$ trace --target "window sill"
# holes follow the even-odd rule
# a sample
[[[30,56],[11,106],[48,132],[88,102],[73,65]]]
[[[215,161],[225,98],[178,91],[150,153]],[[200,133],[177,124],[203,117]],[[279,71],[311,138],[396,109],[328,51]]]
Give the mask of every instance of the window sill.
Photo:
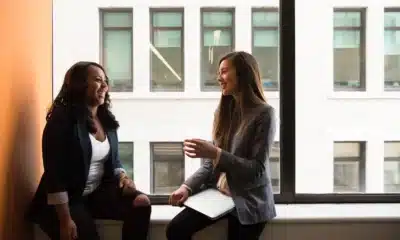
[[[332,222],[355,221],[359,222],[378,221],[400,221],[400,204],[292,204],[288,205],[280,204],[276,204],[277,216],[272,222]],[[168,222],[184,208],[176,207],[165,205],[154,205],[152,208],[151,222],[154,224],[163,224]],[[100,221],[104,224],[121,224],[116,221]]]

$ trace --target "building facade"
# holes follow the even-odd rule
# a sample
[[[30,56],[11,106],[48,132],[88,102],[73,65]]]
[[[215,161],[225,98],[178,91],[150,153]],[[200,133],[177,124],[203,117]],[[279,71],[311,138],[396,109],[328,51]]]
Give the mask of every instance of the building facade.
[[[201,160],[184,157],[182,150],[182,142],[185,138],[194,137],[210,139],[213,114],[220,96],[216,76],[219,56],[230,51],[239,50],[251,52],[258,60],[262,74],[263,85],[269,102],[279,114],[279,27],[278,0],[223,1],[147,0],[107,0],[67,1],[55,0],[53,15],[53,97],[59,92],[66,70],[74,63],[81,60],[100,62],[106,67],[110,80],[113,111],[120,123],[119,136],[121,157],[126,169],[130,170],[139,189],[149,194],[168,194],[176,188],[201,165]],[[400,192],[400,114],[396,110],[400,104],[400,4],[393,0],[339,0],[321,1],[299,0],[296,6],[296,189],[297,193],[315,193],[350,192],[373,193]],[[279,125],[271,161],[274,190],[279,194]]]

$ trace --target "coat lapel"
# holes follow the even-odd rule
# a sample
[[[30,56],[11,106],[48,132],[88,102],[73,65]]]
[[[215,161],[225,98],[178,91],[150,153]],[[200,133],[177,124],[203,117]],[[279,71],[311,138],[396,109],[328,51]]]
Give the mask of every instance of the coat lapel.
[[[112,162],[113,165],[115,161],[114,159],[118,156],[116,156],[116,152],[118,147],[118,142],[117,137],[115,131],[108,131],[106,132],[107,136],[110,146],[110,158]]]
[[[91,142],[90,144],[89,133],[86,124],[82,121],[78,121],[77,126],[78,137],[79,139],[80,145],[82,150],[86,176],[88,175],[90,163],[91,161],[92,151]]]

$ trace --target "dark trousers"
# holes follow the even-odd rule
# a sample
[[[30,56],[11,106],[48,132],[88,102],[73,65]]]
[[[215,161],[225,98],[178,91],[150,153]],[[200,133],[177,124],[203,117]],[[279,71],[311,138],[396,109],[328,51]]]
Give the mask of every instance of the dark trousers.
[[[117,184],[118,183],[102,183],[93,193],[89,195],[80,203],[70,204],[70,214],[77,227],[78,235],[79,240],[100,240],[96,227],[94,219],[123,220],[122,237],[123,240],[147,240],[151,211],[151,206],[134,206],[133,202],[136,197],[142,193],[138,191],[128,195],[123,195]],[[52,208],[49,213],[43,215],[38,223],[41,229],[53,240],[60,240],[60,235],[59,222],[54,208]]]
[[[197,232],[215,223],[220,220],[227,218],[228,220],[228,240],[258,240],[265,226],[266,222],[249,225],[244,225],[240,223],[238,219],[234,216],[230,214],[224,216],[216,220],[212,220],[203,214],[188,208],[184,208],[168,225],[166,231],[166,235],[168,240],[191,240],[192,236]]]

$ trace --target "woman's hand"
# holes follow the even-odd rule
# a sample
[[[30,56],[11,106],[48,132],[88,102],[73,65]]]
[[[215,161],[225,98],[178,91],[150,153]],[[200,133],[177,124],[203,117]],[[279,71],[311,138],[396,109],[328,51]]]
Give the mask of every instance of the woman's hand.
[[[73,240],[78,239],[77,228],[75,222],[71,219],[73,218],[68,218],[68,219],[60,221],[60,239],[63,240]]]
[[[119,187],[122,188],[122,192],[124,195],[127,194],[131,193],[135,191],[136,191],[136,187],[134,183],[125,173],[121,173],[119,179]]]
[[[186,156],[193,158],[205,158],[214,159],[217,157],[219,149],[211,143],[205,140],[199,139],[186,139],[184,142],[184,151]]]
[[[182,206],[184,202],[188,199],[189,194],[189,190],[184,186],[182,186],[176,190],[170,195],[169,200],[169,204],[173,206]]]

